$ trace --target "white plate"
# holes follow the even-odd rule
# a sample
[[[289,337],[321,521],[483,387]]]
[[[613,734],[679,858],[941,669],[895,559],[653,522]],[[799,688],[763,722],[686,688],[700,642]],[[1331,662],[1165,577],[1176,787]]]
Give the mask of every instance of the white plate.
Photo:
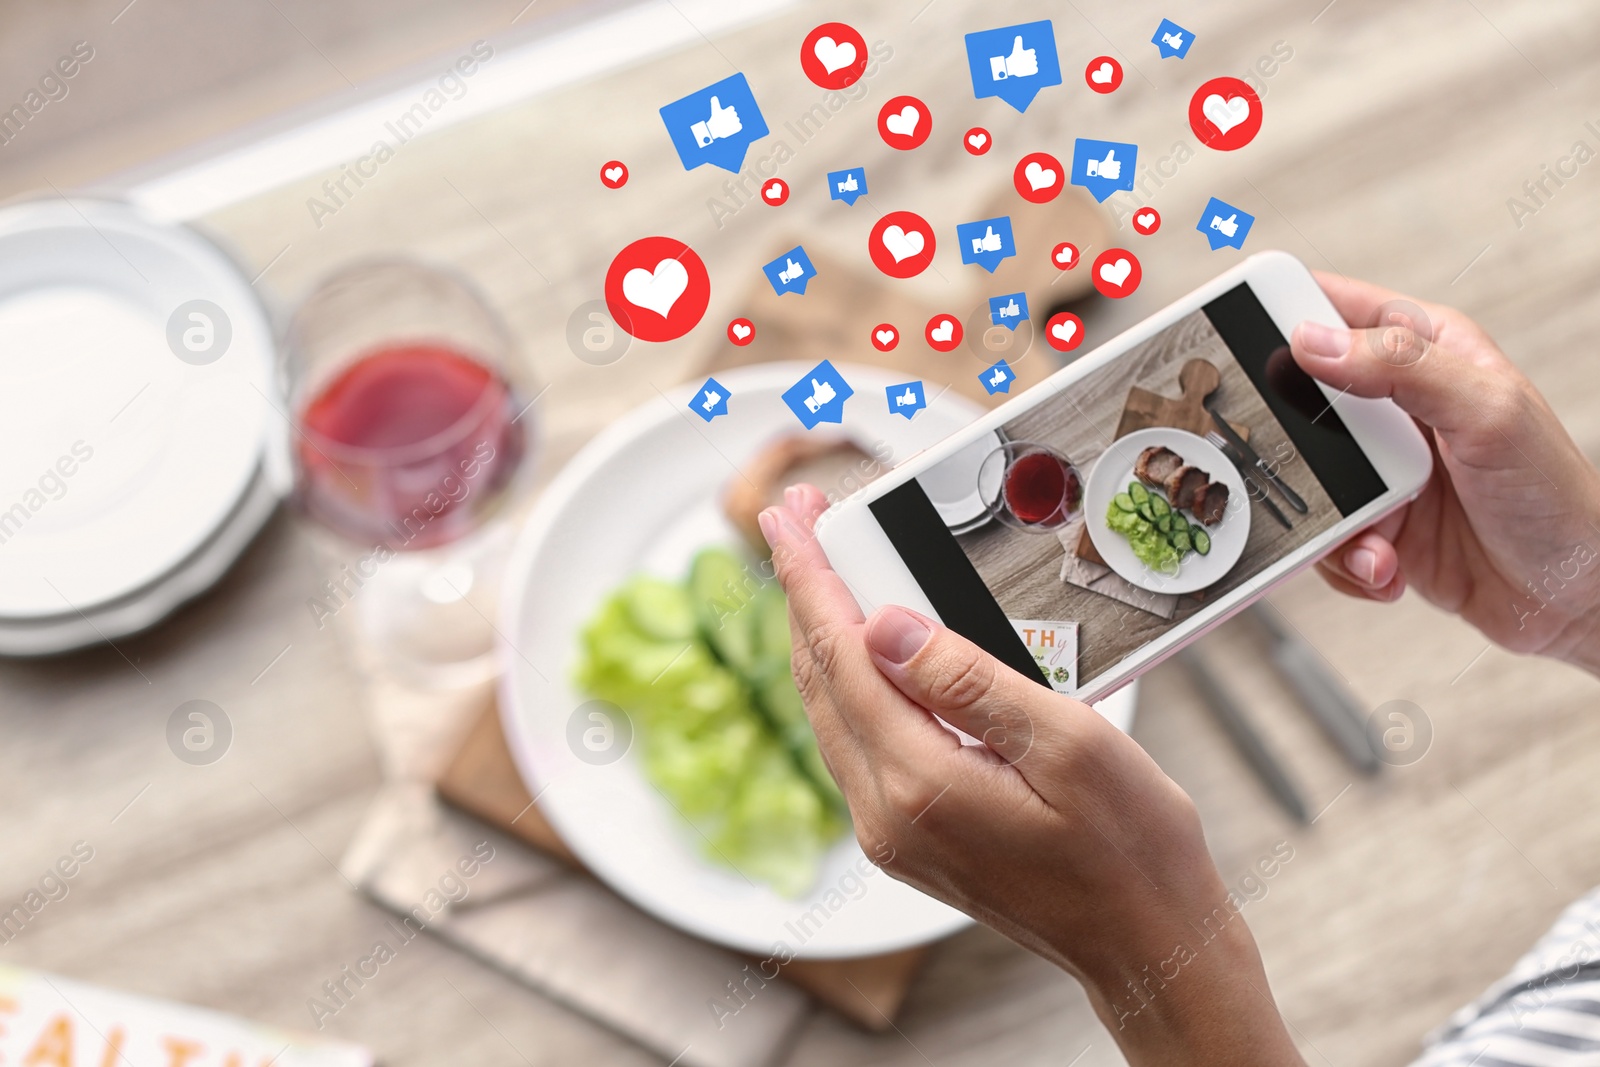
[[[1222,452],[1199,436],[1175,428],[1155,427],[1131,433],[1116,440],[1095,463],[1085,487],[1085,522],[1093,543],[1108,566],[1127,581],[1151,592],[1175,594],[1191,593],[1205,588],[1224,577],[1240,558],[1249,534],[1250,514],[1244,482],[1238,471]],[[1156,574],[1137,558],[1127,540],[1106,525],[1105,516],[1114,496],[1135,480],[1134,465],[1143,449],[1163,445],[1180,455],[1186,464],[1198,467],[1229,488],[1229,501],[1222,520],[1215,526],[1202,527],[1212,539],[1211,552],[1204,556],[1192,552],[1185,555],[1175,576]]]
[[[52,628],[63,615],[94,615],[99,607],[126,604],[201,553],[240,512],[242,502],[274,449],[274,355],[270,323],[248,282],[218,249],[187,229],[153,223],[127,206],[84,200],[50,200],[18,205],[0,212],[0,432],[0,516],[9,516],[0,553],[0,617],[9,628]],[[204,299],[223,309],[233,334],[225,354],[205,366],[184,362],[167,345],[168,323],[181,304]],[[150,602],[131,614],[150,622]]]
[[[53,655],[142,631],[163,619],[180,605],[206,591],[220,579],[276,510],[285,493],[284,482],[263,469],[253,480],[233,513],[215,535],[183,562],[150,585],[84,612],[20,620],[0,619],[0,655],[15,656]]]
[[[954,533],[963,533],[982,527],[990,518],[989,502],[997,496],[998,486],[980,486],[979,477],[983,461],[1005,442],[998,430],[984,435],[935,466],[917,476],[918,482],[948,528]]]
[[[521,534],[509,571],[501,628],[506,637],[502,715],[519,770],[557,831],[597,876],[647,912],[707,940],[766,957],[780,940],[800,957],[849,957],[887,952],[939,938],[970,922],[965,916],[872,868],[848,831],[829,852],[812,892],[799,899],[786,898],[702,857],[702,842],[643,777],[632,753],[604,767],[585,764],[568,748],[568,721],[585,698],[571,687],[579,631],[604,597],[630,574],[640,570],[682,578],[695,551],[709,543],[739,544],[738,535],[720,514],[717,499],[726,480],[774,435],[804,431],[779,397],[810,368],[788,363],[747,367],[716,374],[730,394],[729,413],[706,425],[687,409],[693,388],[673,390],[617,421],[587,445],[546,490]],[[874,444],[886,444],[898,462],[958,430],[980,413],[973,403],[948,392],[909,421],[888,411],[884,389],[904,379],[874,368],[837,364],[856,392],[846,404],[842,431],[872,453]]]

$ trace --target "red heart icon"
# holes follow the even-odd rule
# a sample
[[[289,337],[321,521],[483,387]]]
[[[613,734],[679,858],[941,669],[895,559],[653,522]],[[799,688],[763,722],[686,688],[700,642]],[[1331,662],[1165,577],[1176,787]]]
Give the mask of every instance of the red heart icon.
[[[930,347],[940,352],[948,352],[954,350],[963,340],[963,325],[956,316],[947,314],[938,314],[929,319],[925,329],[925,337]]]
[[[632,242],[615,255],[608,270],[604,290],[606,303],[614,321],[634,338],[655,342],[673,340],[686,334],[698,324],[710,301],[710,283],[707,269],[698,255],[686,243],[662,236],[650,236]]]
[[[910,211],[893,211],[880,218],[869,236],[869,257],[884,274],[897,278],[909,278],[921,273],[932,261],[936,243],[931,226],[924,218]]]
[[[1085,71],[1085,82],[1091,90],[1102,95],[1111,93],[1121,86],[1123,78],[1123,69],[1117,60],[1109,56],[1098,56],[1090,61]]]
[[[1238,78],[1218,77],[1201,84],[1192,96],[1188,116],[1193,133],[1208,147],[1221,151],[1233,151],[1250,143],[1261,130],[1263,114],[1260,98],[1248,83]]]
[[[931,114],[926,104],[912,96],[899,96],[888,101],[881,109],[878,122],[880,135],[886,144],[895,149],[904,151],[914,149],[923,144],[931,133],[932,123]]]
[[[1017,164],[1014,170],[1014,184],[1020,196],[1032,203],[1045,203],[1055,198],[1063,189],[1067,173],[1059,159],[1049,153],[1036,152],[1024,156]]]
[[[833,22],[816,26],[803,40],[800,51],[800,62],[804,73],[813,83],[824,89],[839,90],[850,86],[861,78],[869,62],[868,48],[861,34],[848,24]]]
[[[1076,315],[1070,312],[1059,312],[1046,322],[1045,337],[1048,344],[1057,351],[1070,351],[1080,346],[1083,340],[1084,330],[1082,320]]]
[[[1131,295],[1138,287],[1142,278],[1142,270],[1136,255],[1126,250],[1113,247],[1101,253],[1093,263],[1093,283],[1098,292],[1109,298],[1118,299]]]

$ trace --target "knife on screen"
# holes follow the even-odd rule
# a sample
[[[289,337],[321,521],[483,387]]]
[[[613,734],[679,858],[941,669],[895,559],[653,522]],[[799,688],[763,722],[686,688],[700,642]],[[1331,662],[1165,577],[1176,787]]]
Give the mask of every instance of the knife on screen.
[[[1235,430],[1216,409],[1212,400],[1208,398],[1204,403],[1210,413],[1217,430],[1224,437],[1282,494],[1291,507],[1303,514],[1308,513],[1308,507],[1304,500],[1288,486]]]
[[[1243,456],[1228,440],[1213,432],[1208,432],[1205,437],[1208,442],[1219,449],[1235,466],[1247,484],[1258,496],[1250,497],[1262,504],[1277,521],[1286,528],[1292,528],[1291,522],[1273,502],[1270,497],[1269,489],[1256,470],[1247,462]]]

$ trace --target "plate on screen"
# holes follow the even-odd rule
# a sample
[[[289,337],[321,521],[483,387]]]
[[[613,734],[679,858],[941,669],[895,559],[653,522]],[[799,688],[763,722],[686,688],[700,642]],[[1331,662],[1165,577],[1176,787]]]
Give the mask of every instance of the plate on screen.
[[[985,434],[918,476],[917,481],[950,531],[955,534],[965,533],[983,526],[993,517],[989,504],[998,492],[998,485],[983,484],[984,460],[1006,442],[999,429]]]
[[[1248,537],[1251,517],[1245,484],[1239,472],[1220,450],[1195,434],[1169,427],[1155,427],[1136,431],[1117,439],[1096,462],[1085,484],[1085,520],[1090,539],[1106,564],[1121,577],[1146,591],[1184,595],[1204,589],[1226,576],[1242,556]],[[1168,572],[1154,570],[1140,559],[1127,538],[1107,526],[1108,507],[1138,479],[1134,469],[1143,450],[1162,446],[1228,489],[1227,505],[1214,525],[1194,524],[1211,541],[1207,554],[1187,550]],[[1166,490],[1147,488],[1147,492],[1167,502]],[[1179,509],[1186,522],[1196,518],[1193,510]]]

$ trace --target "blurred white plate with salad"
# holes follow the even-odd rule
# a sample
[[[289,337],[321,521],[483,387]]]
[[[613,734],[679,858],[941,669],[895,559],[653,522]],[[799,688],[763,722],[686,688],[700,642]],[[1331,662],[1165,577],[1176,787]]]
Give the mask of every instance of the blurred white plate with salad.
[[[577,455],[547,489],[522,532],[509,572],[503,620],[502,716],[512,752],[543,813],[592,872],[639,907],[692,934],[740,950],[769,956],[780,946],[792,957],[839,958],[884,953],[938,939],[971,922],[964,915],[891,878],[870,864],[856,843],[843,805],[819,758],[790,676],[786,607],[768,565],[750,548],[720,502],[730,478],[748,490],[742,471],[800,427],[779,397],[810,368],[787,362],[717,372],[730,397],[729,412],[707,425],[690,413],[691,386],[671,391],[612,424]],[[882,470],[960,429],[981,411],[970,401],[945,391],[911,421],[888,412],[884,390],[901,379],[874,367],[838,365],[856,391],[835,434],[849,439]],[[820,488],[846,493],[866,479],[859,471]]]

